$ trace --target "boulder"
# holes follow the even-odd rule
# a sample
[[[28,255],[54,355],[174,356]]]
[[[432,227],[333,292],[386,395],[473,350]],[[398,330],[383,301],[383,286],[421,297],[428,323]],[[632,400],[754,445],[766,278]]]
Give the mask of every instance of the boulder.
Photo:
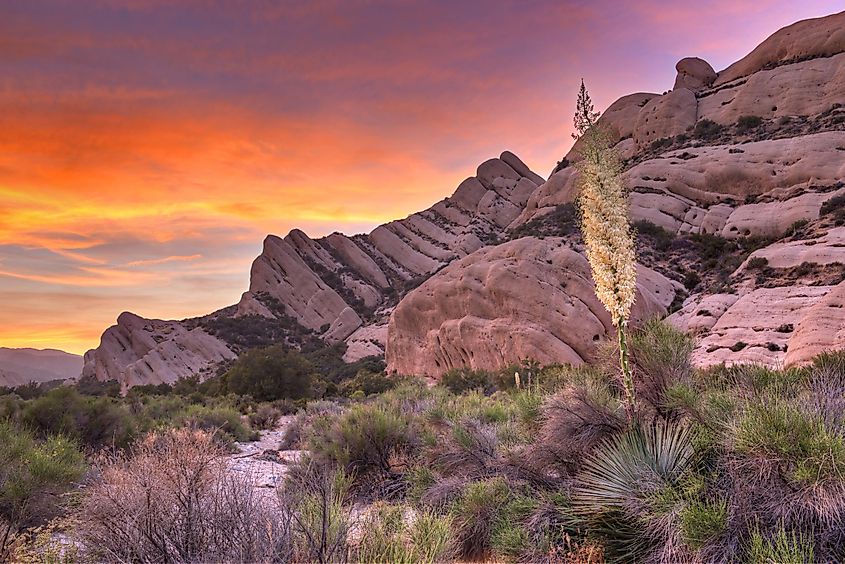
[[[581,363],[593,359],[599,342],[614,331],[609,316],[596,297],[587,260],[557,238],[539,239],[528,237],[480,250],[448,266],[404,298],[390,316],[386,356],[389,372],[437,377],[451,368],[466,366],[493,370],[530,357],[544,363]],[[674,284],[655,272],[641,268],[633,317],[635,322],[665,313],[675,294]]]
[[[696,92],[712,85],[717,78],[717,74],[709,63],[697,57],[688,57],[680,60],[676,65],[677,74],[673,88],[673,90],[683,88]]]

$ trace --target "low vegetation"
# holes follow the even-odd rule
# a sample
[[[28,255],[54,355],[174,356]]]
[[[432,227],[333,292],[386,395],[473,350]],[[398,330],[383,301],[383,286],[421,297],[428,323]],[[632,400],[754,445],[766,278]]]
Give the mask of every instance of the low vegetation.
[[[755,365],[695,369],[690,361],[691,339],[660,322],[651,322],[630,334],[630,360],[637,400],[635,415],[629,419],[612,360],[592,367],[540,366],[530,362],[496,371],[452,371],[435,386],[416,379],[387,379],[378,372],[363,371],[338,385],[346,397],[264,401],[237,394],[209,395],[196,383],[180,383],[178,389],[134,391],[124,398],[82,394],[74,388],[55,388],[29,400],[3,395],[0,439],[13,446],[0,454],[0,497],[7,559],[21,558],[41,537],[40,555],[62,552],[79,560],[284,562],[627,561],[813,562],[843,560],[845,507],[845,353],[824,354],[808,367],[777,370]],[[228,471],[229,445],[296,411],[280,449],[305,449],[277,491],[253,488],[248,474]],[[92,420],[122,422],[100,437],[76,425]],[[62,536],[25,534],[58,524]],[[121,435],[116,430],[129,429],[125,447],[104,438]],[[72,539],[72,549],[56,547],[57,538]],[[45,418],[47,407],[58,409],[56,418]],[[95,419],[103,411],[121,416]],[[599,357],[614,359],[613,349]]]

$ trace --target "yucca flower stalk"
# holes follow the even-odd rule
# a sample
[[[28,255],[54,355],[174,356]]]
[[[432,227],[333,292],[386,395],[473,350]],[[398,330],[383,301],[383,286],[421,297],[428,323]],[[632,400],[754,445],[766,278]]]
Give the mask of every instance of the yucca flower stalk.
[[[576,138],[579,142],[579,204],[582,234],[598,298],[610,314],[612,322],[617,330],[621,376],[629,419],[633,417],[635,409],[635,391],[631,373],[626,335],[628,322],[636,291],[636,272],[634,238],[629,218],[628,195],[621,178],[622,165],[610,134],[597,120],[599,115],[594,109],[582,79],[575,118]]]

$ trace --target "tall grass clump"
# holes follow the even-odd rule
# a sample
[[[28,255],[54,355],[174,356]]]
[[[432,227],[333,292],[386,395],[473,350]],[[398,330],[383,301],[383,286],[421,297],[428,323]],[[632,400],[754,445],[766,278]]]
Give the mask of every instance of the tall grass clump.
[[[84,458],[74,443],[63,436],[53,436],[41,441],[24,429],[17,427],[9,421],[0,421],[0,493],[0,562],[12,558],[10,553],[12,541],[20,530],[42,525],[61,512],[61,495],[69,490],[74,482],[81,478],[85,470]]]
[[[629,218],[628,194],[622,182],[622,163],[613,146],[613,139],[603,125],[597,122],[599,115],[593,108],[591,100],[582,80],[574,119],[581,160],[578,164],[579,176],[579,202],[582,234],[595,285],[597,297],[606,308],[617,331],[620,367],[629,418],[633,418],[635,406],[635,391],[629,363],[626,335],[628,321],[636,292],[636,273],[634,237]]]

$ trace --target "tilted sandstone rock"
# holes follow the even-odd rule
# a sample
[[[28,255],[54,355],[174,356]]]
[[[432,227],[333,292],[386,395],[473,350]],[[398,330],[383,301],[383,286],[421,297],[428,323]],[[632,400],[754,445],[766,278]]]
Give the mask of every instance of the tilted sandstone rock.
[[[845,11],[836,14],[818,18],[803,20],[779,30],[766,39],[748,55],[719,73],[717,84],[723,84],[754,73],[766,68],[817,57],[827,57],[845,51]]]
[[[315,240],[296,228],[283,238],[271,235],[265,239],[262,253],[252,264],[249,290],[244,293],[236,307],[215,316],[243,318],[254,324],[247,316],[265,317],[272,326],[298,324],[306,334],[317,334],[328,344],[345,341],[347,362],[385,351],[388,315],[402,296],[433,273],[458,258],[467,255],[502,236],[507,226],[520,214],[529,196],[544,179],[531,171],[515,154],[505,151],[500,158],[487,160],[478,167],[476,176],[463,181],[453,195],[426,210],[378,227],[367,235],[348,236],[337,233]],[[101,379],[118,379],[125,385],[169,381],[205,371],[217,363],[234,358],[239,347],[211,335],[205,329],[206,319],[179,321],[146,320],[131,314],[123,314],[115,326],[106,331],[98,348],[86,354],[85,372]]]
[[[189,329],[182,322],[145,319],[131,313],[125,312],[118,316],[117,324],[104,331],[99,348],[86,352],[84,359],[83,376],[93,376],[100,380],[118,380],[124,388],[144,384],[172,383],[180,379],[202,373],[222,361],[233,359],[236,355],[226,344],[199,328]]]
[[[390,318],[386,358],[390,372],[438,377],[451,368],[466,366],[490,370],[532,357],[542,363],[564,362],[578,364],[592,359],[598,343],[613,331],[610,317],[596,297],[587,260],[558,238],[539,239],[528,237],[478,251],[448,266],[403,299]],[[674,284],[655,272],[641,267],[633,316],[636,321],[664,314],[675,295]]]

